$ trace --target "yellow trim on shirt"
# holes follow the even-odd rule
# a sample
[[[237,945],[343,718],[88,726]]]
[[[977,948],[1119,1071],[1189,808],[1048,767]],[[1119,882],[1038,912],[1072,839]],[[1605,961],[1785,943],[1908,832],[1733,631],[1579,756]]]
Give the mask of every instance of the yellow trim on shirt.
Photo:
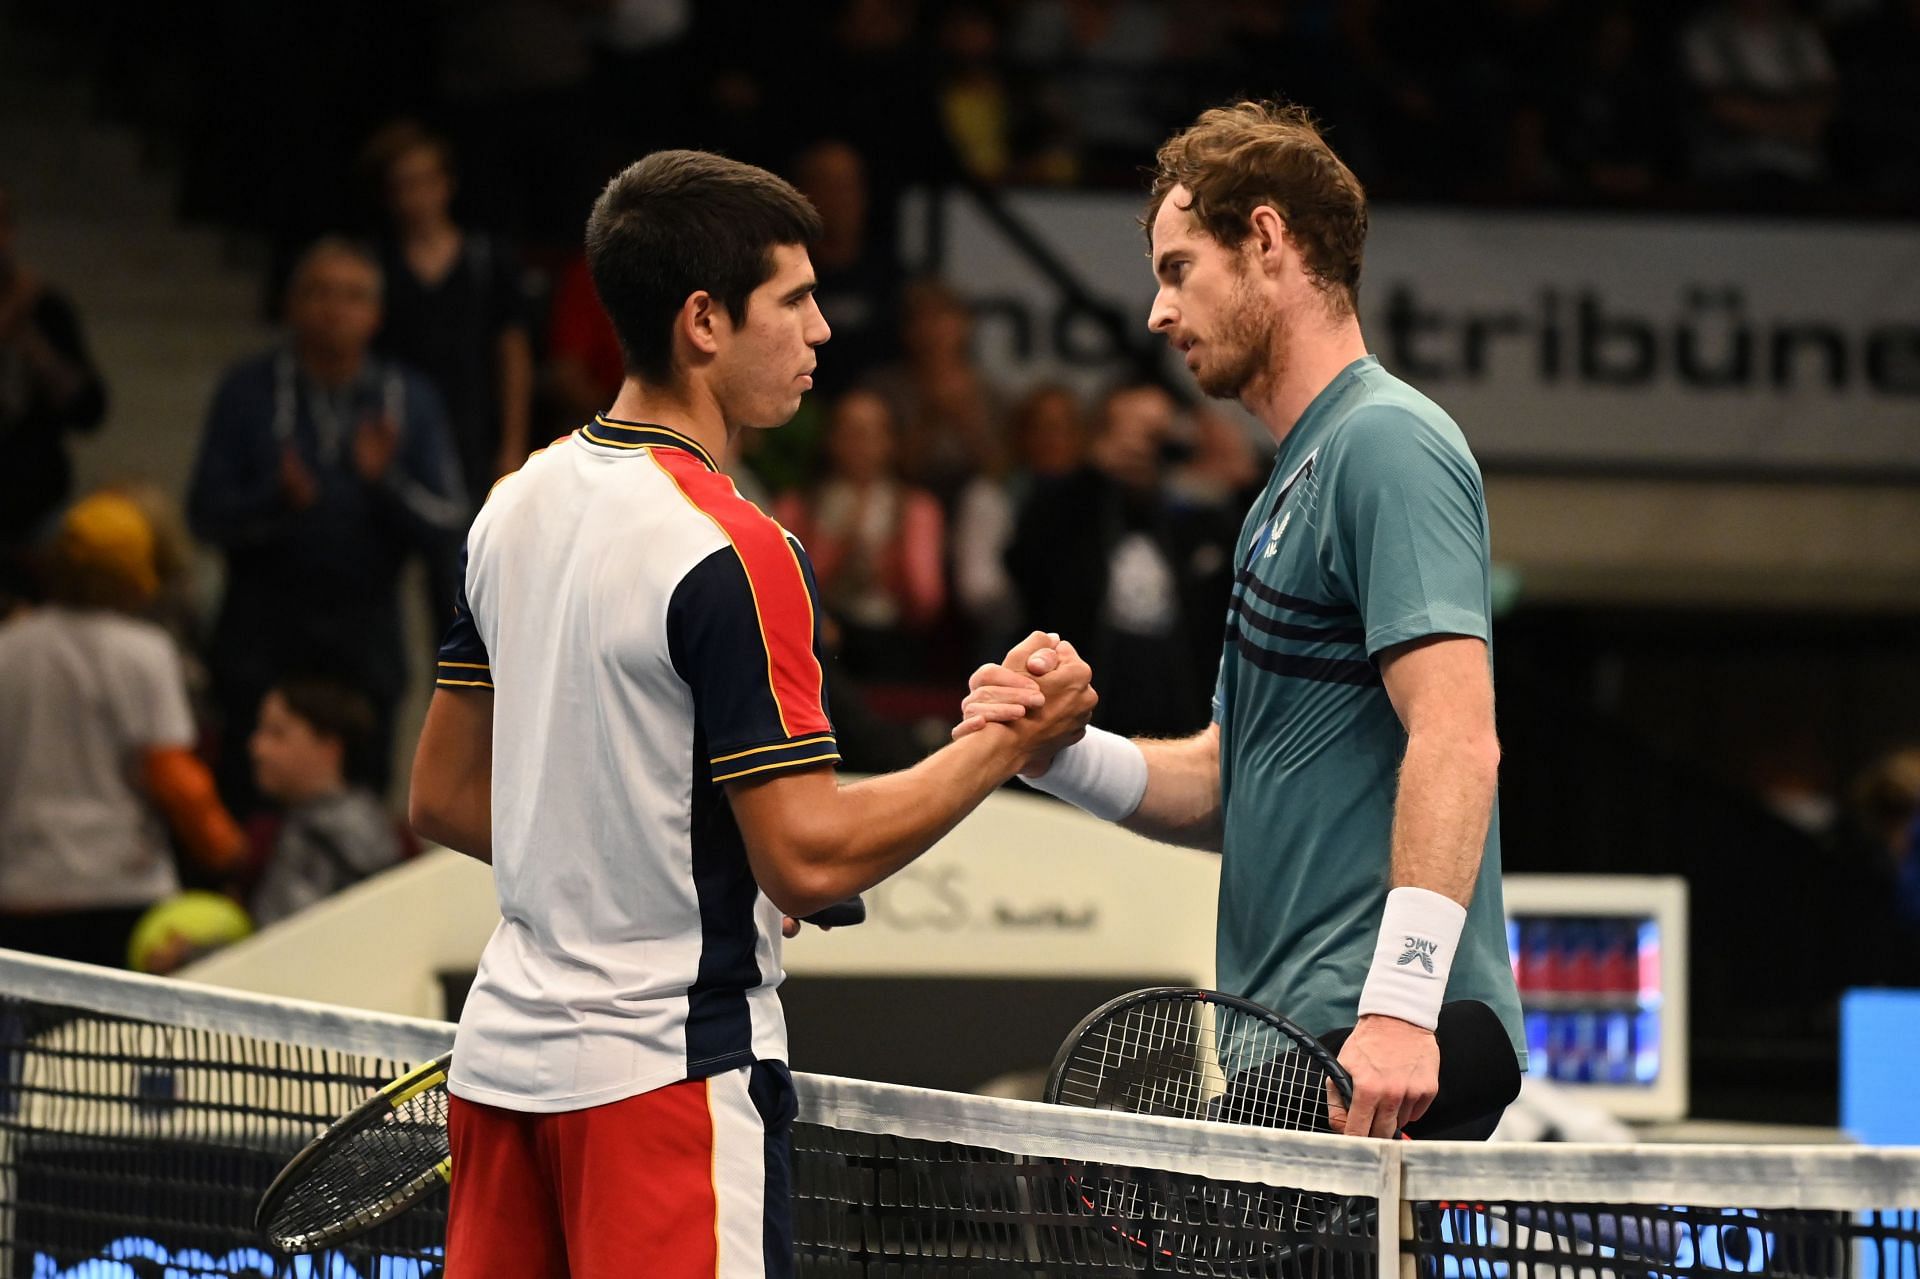
[[[838,751],[804,759],[772,763],[713,777],[712,781],[717,783],[767,771],[835,761],[842,759]]]
[[[744,750],[713,758],[708,762],[715,765],[751,755],[794,748],[802,746],[835,741],[831,733],[782,743]]]
[[[439,660],[436,665],[466,669],[490,670],[490,664],[445,660]]]
[[[445,679],[436,679],[436,686],[445,687],[470,687],[494,690],[495,684],[485,681],[461,681]]]

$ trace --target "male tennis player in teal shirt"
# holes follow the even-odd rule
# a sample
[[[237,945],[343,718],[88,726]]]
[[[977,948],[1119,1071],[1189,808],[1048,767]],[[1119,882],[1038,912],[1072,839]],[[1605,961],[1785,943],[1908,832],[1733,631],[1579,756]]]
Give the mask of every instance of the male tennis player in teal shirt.
[[[1498,758],[1492,695],[1488,529],[1479,471],[1457,426],[1436,404],[1385,371],[1366,350],[1355,306],[1368,213],[1361,186],[1300,110],[1254,102],[1210,111],[1161,148],[1147,222],[1158,290],[1149,325],[1175,346],[1208,396],[1238,399],[1268,427],[1279,449],[1273,475],[1244,523],[1211,727],[1182,741],[1133,741],[1095,729],[1057,755],[1033,784],[1133,830],[1168,842],[1223,852],[1216,967],[1222,988],[1279,1011],[1316,1034],[1353,1026],[1338,1054],[1354,1078],[1354,1097],[1335,1129],[1386,1137],[1423,1116],[1438,1090],[1440,1054],[1433,1032],[1443,1000],[1476,1000],[1492,1008],[1524,1065],[1521,1015],[1506,948],[1495,793]],[[1021,674],[994,665],[977,672],[956,735],[1039,702]]]

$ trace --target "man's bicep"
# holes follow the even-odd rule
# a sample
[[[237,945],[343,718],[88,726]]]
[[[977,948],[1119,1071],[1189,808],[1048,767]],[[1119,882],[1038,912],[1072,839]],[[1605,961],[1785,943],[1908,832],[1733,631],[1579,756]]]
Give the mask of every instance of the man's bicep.
[[[1408,732],[1432,730],[1468,735],[1494,731],[1494,702],[1488,645],[1476,636],[1435,635],[1409,641],[1384,650],[1379,656],[1381,675],[1389,698]]]

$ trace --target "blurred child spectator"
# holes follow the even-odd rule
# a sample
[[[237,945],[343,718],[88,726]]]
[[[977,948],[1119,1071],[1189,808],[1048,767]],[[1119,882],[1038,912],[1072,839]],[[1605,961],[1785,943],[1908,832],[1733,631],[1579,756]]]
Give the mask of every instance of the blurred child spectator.
[[[189,518],[194,532],[226,553],[226,588],[212,638],[210,666],[221,711],[220,783],[231,804],[245,814],[254,796],[246,746],[262,696],[290,669],[337,672],[365,691],[376,709],[374,783],[384,790],[394,710],[404,691],[408,668],[403,642],[398,580],[410,556],[450,561],[466,518],[466,504],[438,393],[422,375],[370,352],[381,315],[381,273],[375,260],[348,242],[326,238],[308,250],[295,269],[288,298],[289,343],[236,365],[223,379],[211,405],[190,489]]]
[[[1015,468],[1008,474],[981,474],[966,484],[956,504],[952,541],[953,582],[956,601],[973,628],[976,647],[994,660],[1028,631],[1017,590],[1007,570],[1005,557],[1014,535],[1016,515],[1035,486],[1063,476],[1080,466],[1086,446],[1079,399],[1065,386],[1050,384],[1034,388],[1015,406],[1010,427]]]
[[[895,423],[887,400],[872,392],[852,390],[833,404],[826,440],[827,475],[809,495],[790,494],[776,504],[777,518],[797,535],[808,550],[819,578],[822,603],[839,624],[841,657],[850,674],[862,679],[909,680],[923,673],[921,655],[907,637],[936,621],[945,603],[943,516],[933,496],[901,481],[895,465]]]
[[[1718,0],[1683,32],[1681,53],[1685,75],[1698,100],[1695,146],[1695,175],[1706,183],[1741,190],[1813,183],[1827,173],[1826,132],[1834,104],[1835,73],[1819,28],[1795,14],[1787,0]]]
[[[259,792],[284,807],[284,815],[249,904],[256,926],[265,927],[397,862],[404,853],[397,823],[375,794],[355,779],[365,775],[367,750],[374,744],[375,716],[369,700],[345,684],[323,679],[291,678],[281,682],[264,697],[248,746]]]
[[[105,387],[90,358],[77,311],[69,299],[19,258],[16,242],[16,213],[11,192],[0,186],[0,458],[0,569],[15,580],[0,580],[0,594],[20,592],[23,551],[70,496],[73,473],[65,437],[98,429],[106,413]]]
[[[1107,672],[1096,722],[1122,734],[1167,736],[1193,732],[1205,724],[1208,702],[1196,653],[1210,647],[1216,658],[1226,598],[1213,607],[1193,598],[1194,566],[1201,550],[1195,534],[1211,525],[1189,521],[1167,491],[1163,450],[1174,427],[1175,404],[1165,390],[1153,384],[1129,384],[1107,393],[1097,410],[1087,464],[1060,479],[1035,485],[1022,510],[1006,561],[1032,626],[1058,632]],[[1214,554],[1201,565],[1218,572]]]
[[[583,253],[577,253],[561,268],[553,293],[548,319],[548,347],[544,375],[545,391],[560,419],[561,429],[570,430],[611,405],[624,377],[623,359],[613,327],[598,299]]]
[[[899,470],[908,481],[930,490],[943,501],[950,501],[973,475],[1002,469],[1004,398],[979,369],[973,353],[973,315],[967,303],[947,285],[932,278],[909,283],[903,294],[903,360],[878,371],[866,384],[890,400],[900,425]]]
[[[137,615],[151,603],[158,585],[152,530],[136,505],[117,494],[97,494],[76,504],[64,518],[50,553],[46,585],[49,602],[0,624],[0,946],[106,965],[124,965],[130,933],[145,908],[180,891],[168,829],[187,852],[213,870],[230,869],[244,853],[245,839],[216,796],[211,775],[192,750],[196,739],[178,652],[164,630]]]
[[[424,374],[440,393],[469,501],[478,505],[498,477],[518,467],[528,452],[533,383],[533,355],[517,256],[511,245],[495,237],[463,229],[451,216],[457,181],[449,143],[411,121],[400,121],[379,131],[364,148],[363,166],[379,190],[392,225],[380,248],[385,288],[382,325],[375,339],[375,350]]]

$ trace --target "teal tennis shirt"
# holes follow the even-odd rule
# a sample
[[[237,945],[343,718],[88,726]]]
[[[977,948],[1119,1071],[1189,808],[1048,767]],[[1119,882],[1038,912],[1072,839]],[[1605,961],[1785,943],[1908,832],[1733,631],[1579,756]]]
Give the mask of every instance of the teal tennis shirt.
[[[1491,641],[1489,534],[1480,473],[1459,429],[1443,410],[1367,356],[1348,366],[1309,406],[1285,440],[1267,486],[1244,523],[1213,715],[1220,725],[1224,838],[1217,949],[1221,988],[1277,1010],[1315,1034],[1353,1025],[1389,889],[1392,823],[1406,733],[1386,693],[1377,664],[1382,651],[1421,637],[1452,634]],[[1481,1000],[1499,1015],[1524,1066],[1524,1030],[1506,944],[1497,804],[1446,998]]]

